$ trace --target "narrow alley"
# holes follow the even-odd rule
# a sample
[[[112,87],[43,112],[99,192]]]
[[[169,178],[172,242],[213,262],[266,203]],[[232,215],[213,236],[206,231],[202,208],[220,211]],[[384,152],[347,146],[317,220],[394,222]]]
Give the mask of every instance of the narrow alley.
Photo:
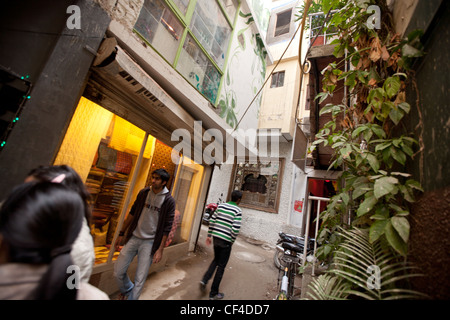
[[[268,244],[260,241],[256,241],[239,236],[233,246],[232,254],[222,281],[220,289],[225,295],[225,300],[271,300],[275,298],[277,290],[278,269],[274,266],[273,257],[275,248],[274,244]],[[206,270],[213,257],[213,247],[205,245],[205,239],[208,227],[202,225],[196,252],[190,253],[176,263],[168,266],[162,271],[150,274],[140,298],[142,300],[208,300],[208,294],[211,282],[207,285],[207,291],[204,295],[199,288],[199,281]]]

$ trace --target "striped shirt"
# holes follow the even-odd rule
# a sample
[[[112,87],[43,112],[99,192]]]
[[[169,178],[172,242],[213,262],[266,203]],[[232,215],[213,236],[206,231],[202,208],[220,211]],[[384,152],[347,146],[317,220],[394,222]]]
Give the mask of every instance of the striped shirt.
[[[208,236],[212,236],[217,237],[230,242],[233,244],[240,230],[241,224],[242,211],[235,202],[231,201],[227,203],[223,203],[218,206],[216,210],[213,214],[210,220],[209,228],[208,232]]]

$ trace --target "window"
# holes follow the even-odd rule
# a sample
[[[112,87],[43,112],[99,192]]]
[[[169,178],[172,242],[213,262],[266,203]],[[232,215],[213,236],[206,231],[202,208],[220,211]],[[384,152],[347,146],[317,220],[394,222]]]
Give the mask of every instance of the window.
[[[272,76],[271,84],[271,88],[276,88],[281,87],[284,85],[285,71],[281,71],[279,72],[273,73]]]
[[[232,186],[233,190],[239,190],[243,192],[243,196],[240,205],[246,207],[270,212],[277,213],[278,209],[282,177],[282,170],[284,163],[284,159],[278,159],[264,163],[260,162],[256,163],[248,163],[250,162],[239,163],[235,165]]]
[[[226,58],[233,28],[232,26],[239,6],[239,0],[198,0],[194,1],[186,0],[145,0],[137,21],[134,30],[160,54],[212,103],[215,104]],[[173,14],[173,9],[178,14]]]
[[[290,32],[290,25],[292,12],[292,8],[288,10],[278,14],[277,15],[275,30],[274,37],[279,36]]]
[[[221,76],[219,72],[216,68],[210,61],[197,44],[192,37],[188,35],[186,38],[177,66],[177,70],[198,90],[206,96],[210,101],[215,102],[217,95]]]
[[[139,32],[142,37],[146,40],[167,60],[171,63],[173,63],[180,43],[180,39],[184,29],[182,24],[168,8],[164,3],[159,0],[152,0],[150,1],[145,1],[144,5],[141,11],[135,26],[135,30]]]
[[[173,0],[173,1],[177,6],[180,11],[185,15],[187,11],[188,5],[189,7],[190,0]]]
[[[198,0],[194,12],[190,25],[190,28],[196,38],[211,56],[219,67],[223,68],[225,60],[225,56],[229,43],[231,32],[232,30],[228,23],[217,2],[209,0]]]
[[[124,220],[134,202],[139,191],[146,186],[151,185],[151,174],[153,170],[160,168],[166,169],[171,177],[167,184],[168,188],[176,201],[175,218],[170,237],[164,245],[168,246],[189,241],[194,221],[204,177],[204,167],[183,156],[179,160],[177,164],[172,161],[172,148],[153,137],[138,127],[82,96],[75,112],[56,158],[54,164],[67,164],[74,168],[82,179],[91,195],[93,212],[92,213],[91,230],[94,242],[95,258],[95,265],[109,263],[117,258],[119,251],[113,249],[113,240],[120,230],[119,224]]]
[[[239,5],[238,0],[220,0],[220,3],[221,1],[223,7],[227,13],[229,17],[229,18],[233,20],[236,14],[238,6]]]

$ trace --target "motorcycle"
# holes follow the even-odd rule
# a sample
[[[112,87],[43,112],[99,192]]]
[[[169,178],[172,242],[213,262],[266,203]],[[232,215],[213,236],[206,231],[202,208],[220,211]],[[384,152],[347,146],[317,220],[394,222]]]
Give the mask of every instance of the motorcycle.
[[[209,225],[209,221],[214,212],[216,211],[219,204],[222,203],[222,199],[223,193],[221,193],[221,197],[219,199],[217,203],[210,203],[206,205],[204,214],[202,219],[202,223],[206,225]]]
[[[274,256],[274,265],[279,269],[283,271],[286,266],[286,262],[284,260],[284,255],[292,255],[297,257],[300,265],[302,265],[303,259],[304,248],[305,242],[304,237],[294,236],[296,235],[291,235],[280,232],[279,235],[279,240],[277,241],[276,248]],[[308,242],[307,249],[307,260],[313,259],[315,238],[310,238]]]

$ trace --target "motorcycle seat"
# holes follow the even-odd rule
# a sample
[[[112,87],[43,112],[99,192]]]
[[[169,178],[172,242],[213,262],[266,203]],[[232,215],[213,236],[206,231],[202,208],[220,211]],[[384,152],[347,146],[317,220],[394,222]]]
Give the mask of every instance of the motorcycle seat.
[[[303,245],[301,245],[289,242],[283,242],[281,246],[285,249],[288,250],[293,251],[299,253],[303,253],[304,249]]]

